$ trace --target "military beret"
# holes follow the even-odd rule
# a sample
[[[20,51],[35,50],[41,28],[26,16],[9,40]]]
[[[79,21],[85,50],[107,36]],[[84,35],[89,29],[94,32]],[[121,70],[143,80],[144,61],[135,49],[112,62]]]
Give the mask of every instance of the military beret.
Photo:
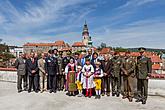
[[[71,55],[71,53],[73,52],[69,51],[68,50],[67,55]]]
[[[141,47],[137,49],[141,52],[143,52],[147,49],[143,47]]]

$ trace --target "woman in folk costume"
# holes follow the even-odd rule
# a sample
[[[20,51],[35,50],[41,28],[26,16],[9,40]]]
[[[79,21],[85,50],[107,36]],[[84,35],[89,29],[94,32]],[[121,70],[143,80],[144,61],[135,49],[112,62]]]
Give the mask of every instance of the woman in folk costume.
[[[99,99],[101,98],[100,94],[101,96],[101,82],[102,84],[101,79],[103,76],[103,71],[100,67],[101,63],[100,62],[96,62],[95,64],[96,68],[95,67],[94,77],[95,89],[96,95],[95,99]]]
[[[74,60],[72,57],[70,60],[70,64],[69,62],[65,69],[65,71],[67,78],[66,76],[68,90],[69,94],[67,95],[71,96],[75,96],[75,91],[77,90],[75,82],[76,78],[76,73],[77,67],[74,62]]]
[[[86,59],[86,63],[83,68],[82,71],[84,76],[83,83],[83,89],[86,89],[86,97],[87,97],[91,98],[92,94],[92,88],[94,88],[93,75],[94,77],[93,72],[94,74],[94,69],[92,65],[90,63],[90,59]]]
[[[79,92],[78,97],[82,97],[83,96],[82,91],[82,86],[83,78],[83,74],[81,70],[83,69],[81,68],[83,67],[79,66],[78,65],[77,70],[78,68],[76,81],[78,92]]]

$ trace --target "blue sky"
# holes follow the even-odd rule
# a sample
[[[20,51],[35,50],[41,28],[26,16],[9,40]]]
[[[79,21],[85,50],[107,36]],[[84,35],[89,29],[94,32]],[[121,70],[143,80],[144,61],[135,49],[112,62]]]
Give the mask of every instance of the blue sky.
[[[57,40],[64,40],[72,45],[74,41],[81,41],[82,37],[81,34],[85,19],[88,25],[90,34],[94,43],[94,46],[98,46],[101,42],[105,42],[108,46],[123,47],[139,47],[141,46],[153,48],[165,48],[165,0],[0,0],[0,37],[3,41],[10,45],[18,45],[20,46],[28,42],[53,42]]]

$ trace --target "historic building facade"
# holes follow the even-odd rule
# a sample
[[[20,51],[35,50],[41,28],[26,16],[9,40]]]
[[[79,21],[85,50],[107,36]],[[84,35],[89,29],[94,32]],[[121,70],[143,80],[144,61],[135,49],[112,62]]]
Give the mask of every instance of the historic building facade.
[[[27,43],[23,45],[23,49],[24,53],[36,52],[37,53],[48,52],[48,50],[53,49],[58,49],[60,51],[65,51],[63,52],[70,51],[71,51],[71,47],[68,45],[70,44],[68,44],[63,41],[56,41],[53,43]]]

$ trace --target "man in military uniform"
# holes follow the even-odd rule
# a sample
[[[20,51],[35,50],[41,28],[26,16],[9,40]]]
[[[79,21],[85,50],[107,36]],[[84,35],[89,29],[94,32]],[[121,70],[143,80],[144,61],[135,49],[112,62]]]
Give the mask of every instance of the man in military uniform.
[[[63,72],[63,68],[61,67],[63,67],[62,63],[63,57],[62,58],[63,52],[59,52],[58,63],[58,69],[57,82],[58,90],[61,91],[64,89],[64,84],[65,76]]]
[[[111,70],[112,78],[111,76],[112,80],[112,96],[115,96],[115,94],[118,98],[120,96],[121,88],[121,69],[122,61],[119,55],[119,52],[115,52],[114,55],[115,56],[111,59],[112,65],[112,69]]]
[[[142,102],[142,104],[146,104],[146,102],[148,94],[148,82],[149,76],[152,70],[152,66],[151,59],[145,56],[144,54],[146,49],[142,47],[138,49],[140,51],[140,55],[141,56],[137,57],[137,64],[136,68],[137,70],[136,74],[137,78],[137,83],[138,99],[137,98],[136,102]]]
[[[48,92],[52,93],[52,92],[56,93],[57,85],[57,80],[58,66],[58,62],[57,58],[53,57],[53,50],[49,50],[48,52],[48,56],[45,60],[45,66],[46,74],[48,74],[48,78],[49,82],[48,80],[49,86],[50,91]]]
[[[22,92],[22,81],[23,79],[23,84],[24,90],[27,90],[27,80],[26,67],[26,63],[25,54],[20,54],[20,57],[16,59],[15,65],[17,69],[17,77],[18,75],[17,80],[17,85],[18,93]]]
[[[123,74],[123,82],[124,90],[123,99],[128,98],[129,101],[132,102],[133,96],[133,84],[132,86],[135,74],[135,63],[134,59],[130,56],[130,52],[128,50],[125,54],[125,58],[124,56],[122,63],[122,69],[121,67]]]

